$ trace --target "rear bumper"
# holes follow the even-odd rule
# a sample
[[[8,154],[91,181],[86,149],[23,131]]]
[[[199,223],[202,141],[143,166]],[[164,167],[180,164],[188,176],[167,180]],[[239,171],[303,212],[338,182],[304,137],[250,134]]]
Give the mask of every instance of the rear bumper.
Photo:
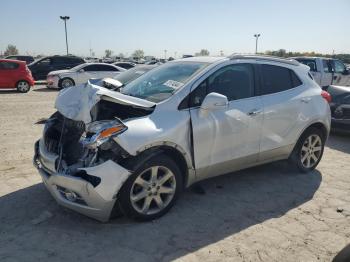
[[[338,130],[343,131],[350,132],[350,119],[341,119],[333,118],[332,116],[331,128],[334,130]]]
[[[101,181],[95,188],[91,183],[79,177],[64,173],[59,173],[55,171],[55,166],[58,156],[47,152],[43,143],[40,139],[35,145],[35,153],[33,161],[34,165],[38,170],[47,189],[59,204],[80,213],[103,222],[109,221],[112,210],[116,201],[116,196],[120,188],[130,174],[130,172],[112,161],[107,161],[100,165],[88,168],[82,168],[78,170],[83,170],[89,175],[101,178]]]

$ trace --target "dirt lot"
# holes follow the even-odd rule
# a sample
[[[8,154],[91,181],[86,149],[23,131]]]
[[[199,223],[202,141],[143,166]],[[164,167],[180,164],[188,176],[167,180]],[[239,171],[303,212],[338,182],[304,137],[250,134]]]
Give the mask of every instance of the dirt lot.
[[[37,87],[27,94],[8,92],[0,92],[0,253],[0,261],[170,261],[174,260],[193,261],[330,261],[339,250],[350,242],[350,136],[331,135],[324,156],[317,170],[310,174],[299,174],[289,170],[288,165],[282,162],[267,165],[208,180],[202,184],[206,194],[202,195],[196,194],[189,190],[185,192],[171,212],[159,220],[147,223],[138,223],[122,218],[103,224],[60,207],[54,201],[44,187],[36,171],[32,165],[33,144],[40,136],[42,127],[33,125],[36,120],[54,112],[53,105],[57,92]]]

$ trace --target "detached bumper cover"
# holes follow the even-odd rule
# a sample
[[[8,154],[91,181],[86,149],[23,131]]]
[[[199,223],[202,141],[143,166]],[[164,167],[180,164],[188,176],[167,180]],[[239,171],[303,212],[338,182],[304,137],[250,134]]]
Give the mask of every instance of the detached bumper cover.
[[[100,165],[88,168],[82,168],[77,170],[84,170],[87,174],[100,178],[101,182],[95,187],[89,182],[79,177],[55,172],[55,162],[58,157],[47,152],[41,140],[38,140],[35,145],[35,155],[33,161],[35,166],[38,170],[46,187],[59,204],[73,210],[100,221],[105,222],[109,220],[113,208],[116,200],[116,196],[119,190],[131,173],[130,172],[114,162],[109,160]],[[67,196],[67,192],[75,194],[76,198],[77,199],[73,200]]]

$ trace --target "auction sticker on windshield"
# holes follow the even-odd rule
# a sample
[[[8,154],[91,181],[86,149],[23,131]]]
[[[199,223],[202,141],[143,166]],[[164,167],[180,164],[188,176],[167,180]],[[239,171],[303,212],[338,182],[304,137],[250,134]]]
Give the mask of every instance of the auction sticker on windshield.
[[[180,82],[173,80],[167,80],[163,85],[170,87],[174,89],[177,89],[183,86],[184,84]]]

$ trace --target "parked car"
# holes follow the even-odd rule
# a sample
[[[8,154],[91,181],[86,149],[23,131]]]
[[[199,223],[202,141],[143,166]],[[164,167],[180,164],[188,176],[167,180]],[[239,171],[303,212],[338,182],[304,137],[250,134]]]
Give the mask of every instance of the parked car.
[[[90,63],[95,63],[100,62],[100,59],[95,57],[85,57],[85,62]]]
[[[116,90],[127,84],[132,81],[149,71],[156,67],[155,65],[140,65],[138,66],[130,69],[117,75],[112,78],[105,78],[101,80],[101,83],[97,83],[100,85],[108,89],[111,89]]]
[[[332,119],[331,126],[333,130],[350,132],[350,87],[338,86],[332,86],[332,85],[327,88],[327,92],[331,95],[332,101],[330,104]]]
[[[24,61],[3,59],[0,59],[0,89],[16,89],[20,92],[25,93],[29,91],[30,87],[34,85],[34,80],[29,69]]]
[[[27,63],[25,64],[29,64],[33,62],[34,62],[34,60],[33,56],[23,55],[13,55],[5,57],[5,59],[9,59],[16,60],[24,61]]]
[[[71,69],[54,71],[50,72],[47,77],[47,88],[65,88],[85,83],[92,78],[97,78],[112,77],[126,70],[125,69],[110,64],[98,63],[86,63],[77,66]]]
[[[350,72],[349,70],[342,61],[336,59],[317,57],[295,57],[294,59],[310,67],[311,74],[312,74],[315,80],[321,87],[325,88],[329,86],[329,85],[350,86]]]
[[[113,63],[113,65],[124,68],[125,69],[129,69],[135,67],[136,65],[135,63],[127,62],[117,62]]]
[[[35,80],[46,80],[46,78],[49,72],[57,70],[70,69],[78,65],[85,63],[85,62],[82,58],[74,56],[49,56],[38,60],[28,65],[29,69],[30,69]]]
[[[164,215],[173,205],[183,188],[201,180],[245,168],[287,158],[302,172],[313,171],[322,157],[324,146],[330,130],[330,109],[327,100],[329,96],[309,75],[309,68],[293,60],[256,56],[232,56],[228,57],[197,57],[172,61],[157,67],[125,85],[117,92],[90,83],[62,90],[56,99],[55,106],[59,110],[46,121],[43,136],[35,145],[34,163],[43,179],[45,185],[59,204],[101,221],[107,221],[118,207],[128,217],[140,220],[151,220]]]

